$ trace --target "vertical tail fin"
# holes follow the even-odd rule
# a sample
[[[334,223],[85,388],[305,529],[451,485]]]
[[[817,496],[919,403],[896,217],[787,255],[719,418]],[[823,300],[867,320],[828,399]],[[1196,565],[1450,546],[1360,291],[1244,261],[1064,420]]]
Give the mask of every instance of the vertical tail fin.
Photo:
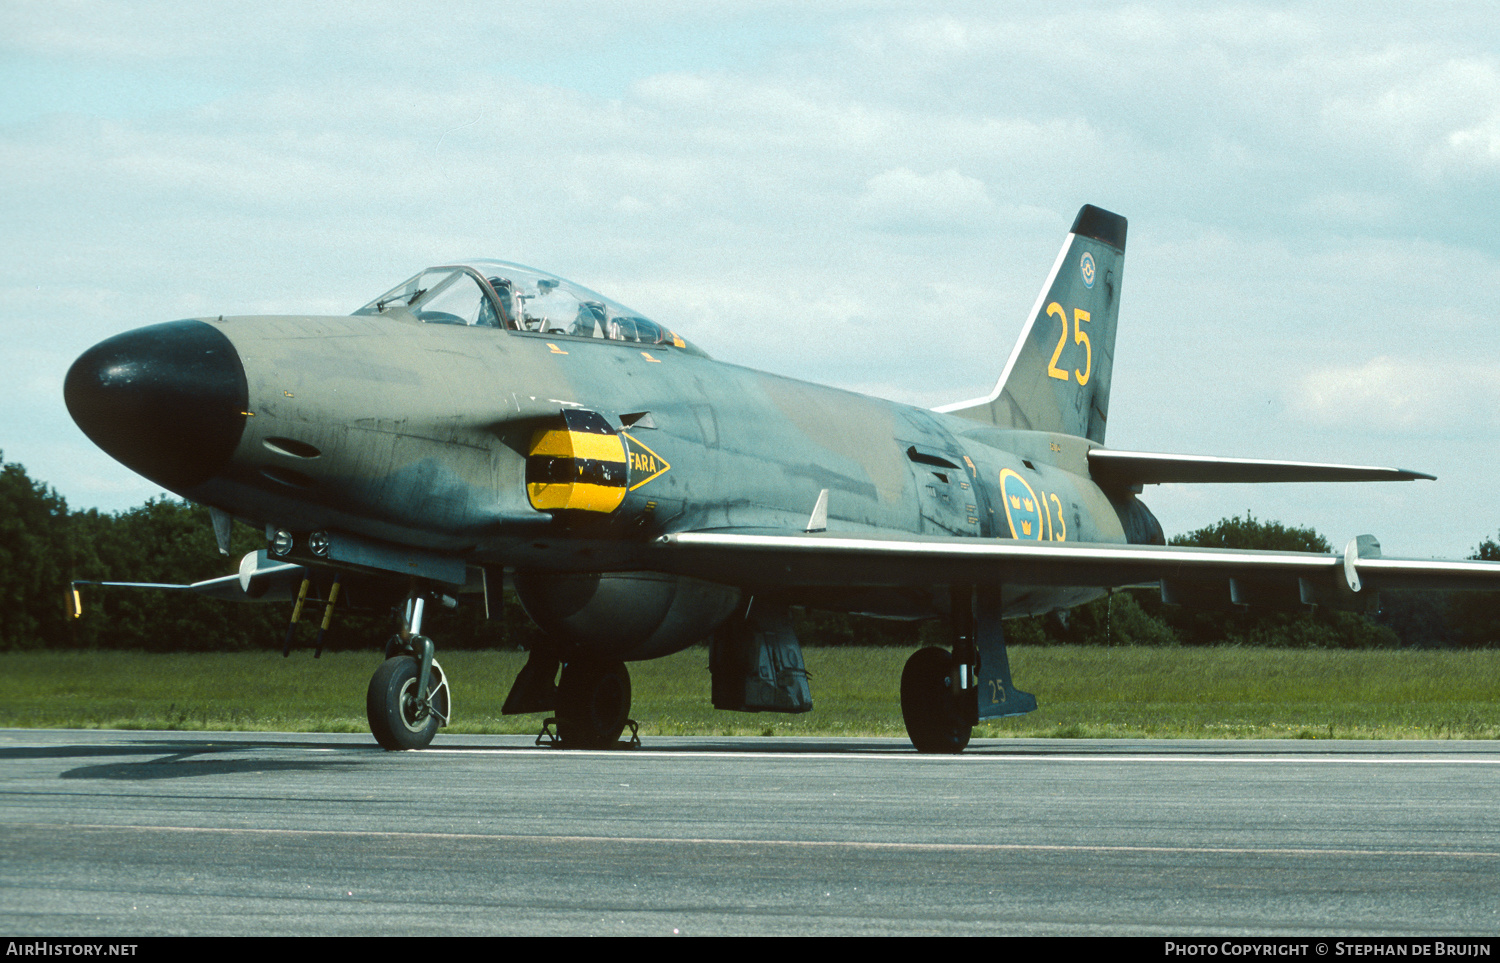
[[[1104,441],[1127,224],[1126,218],[1087,204],[1081,208],[993,392],[988,397],[944,406],[935,410],[1002,427],[1053,432],[1085,437],[1101,445]]]

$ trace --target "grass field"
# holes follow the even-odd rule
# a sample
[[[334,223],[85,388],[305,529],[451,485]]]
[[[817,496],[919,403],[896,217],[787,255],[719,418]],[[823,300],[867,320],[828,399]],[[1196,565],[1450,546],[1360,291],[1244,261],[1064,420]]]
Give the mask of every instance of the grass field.
[[[1010,652],[1016,684],[1037,695],[1041,708],[1028,716],[982,724],[975,737],[1376,738],[1500,739],[1500,651],[1458,652],[1056,647],[1017,647]],[[0,684],[0,726],[151,729],[366,732],[363,694],[380,657],[376,653],[295,654],[289,660],[271,652],[168,655],[100,651],[9,654]],[[706,649],[697,648],[654,662],[632,664],[633,712],[644,734],[816,735],[905,735],[897,699],[900,671],[909,651],[892,648],[810,648],[805,651],[816,709],[800,716],[717,712],[710,707]],[[502,716],[500,706],[525,656],[519,652],[452,652],[439,656],[454,689],[454,733],[535,733],[542,716]]]

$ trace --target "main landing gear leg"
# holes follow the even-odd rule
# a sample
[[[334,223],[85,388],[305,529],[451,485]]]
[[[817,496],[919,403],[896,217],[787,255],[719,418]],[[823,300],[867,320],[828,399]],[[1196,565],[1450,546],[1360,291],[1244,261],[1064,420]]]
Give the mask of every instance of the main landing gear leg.
[[[1000,586],[959,586],[951,589],[952,654],[934,646],[920,650],[909,659],[902,676],[901,695],[903,715],[910,738],[920,753],[958,753],[966,747],[974,725],[981,720],[1024,714],[1036,710],[1036,697],[1013,687],[1003,635],[1004,606]]]
[[[976,650],[973,587],[956,585],[952,590],[950,622],[954,646],[952,654],[938,647],[922,648],[907,661],[901,679],[901,707],[908,734],[915,748],[922,753],[959,753],[968,745],[977,716],[975,677]]]
[[[603,749],[616,746],[627,723],[636,728],[628,718],[631,702],[631,688],[628,670],[623,662],[574,662],[564,665],[557,690],[556,719],[558,740],[563,748]]]
[[[430,744],[439,727],[447,725],[450,713],[450,693],[445,675],[434,657],[432,640],[420,634],[425,597],[415,591],[407,602],[403,631],[387,644],[387,659],[376,671],[367,690],[367,718],[376,741],[386,750],[422,749]]]

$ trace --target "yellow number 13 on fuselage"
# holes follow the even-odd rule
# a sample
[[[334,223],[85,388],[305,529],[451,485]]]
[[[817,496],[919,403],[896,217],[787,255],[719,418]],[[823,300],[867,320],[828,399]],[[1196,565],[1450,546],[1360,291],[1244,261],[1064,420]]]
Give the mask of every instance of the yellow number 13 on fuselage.
[[[1066,345],[1069,325],[1066,311],[1056,301],[1047,304],[1046,315],[1057,317],[1061,324],[1060,336],[1048,365],[1048,376],[1065,381],[1070,380],[1069,372],[1056,366]],[[1083,345],[1086,352],[1085,368],[1081,371],[1074,370],[1079,385],[1087,385],[1091,372],[1092,356],[1091,343],[1088,335],[1083,329],[1083,325],[1090,321],[1090,313],[1076,307],[1073,311],[1074,319],[1074,343]]]

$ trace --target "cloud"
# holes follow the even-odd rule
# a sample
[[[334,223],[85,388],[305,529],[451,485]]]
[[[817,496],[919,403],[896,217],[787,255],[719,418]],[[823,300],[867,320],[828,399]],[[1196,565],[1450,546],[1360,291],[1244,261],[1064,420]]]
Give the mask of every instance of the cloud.
[[[1500,140],[1499,29],[1482,5],[1347,12],[1318,4],[1213,8],[1167,2],[1040,9],[958,3],[939,16],[885,5],[755,2],[713,7],[595,3],[424,5],[323,6],[76,2],[65,5],[0,3],[0,46],[26,74],[68,82],[7,90],[18,104],[0,117],[0,240],[11,257],[0,324],[11,344],[48,346],[0,392],[8,457],[29,460],[16,412],[42,421],[40,392],[92,341],[139,324],[198,314],[349,310],[424,265],[467,256],[494,256],[556,271],[641,310],[726,359],[929,405],[988,392],[1078,205],[1093,202],[1131,218],[1110,440],[1142,447],[1296,457],[1346,430],[1443,431],[1479,448],[1494,447],[1486,364],[1500,355],[1500,193],[1494,184]],[[51,434],[71,431],[59,398],[51,398]]]
[[[903,167],[883,172],[869,179],[857,204],[862,220],[880,229],[902,232],[964,232],[978,228],[989,222],[995,206],[983,182],[950,169],[921,176]]]
[[[1402,46],[1371,55],[1346,57],[1347,81],[1324,103],[1323,120],[1330,137],[1392,159],[1415,175],[1438,180],[1451,173],[1487,172],[1492,177],[1500,173],[1500,55],[1449,57],[1426,46]]]
[[[1431,432],[1446,434],[1491,431],[1500,426],[1500,362],[1481,363],[1471,358],[1456,357],[1440,361],[1421,361],[1380,355],[1361,364],[1317,367],[1300,377],[1291,395],[1291,412],[1315,425],[1404,434]]]
[[[1496,170],[1500,170],[1500,110],[1472,126],[1450,133],[1446,139],[1446,146],[1453,161],[1457,165],[1493,174]]]

